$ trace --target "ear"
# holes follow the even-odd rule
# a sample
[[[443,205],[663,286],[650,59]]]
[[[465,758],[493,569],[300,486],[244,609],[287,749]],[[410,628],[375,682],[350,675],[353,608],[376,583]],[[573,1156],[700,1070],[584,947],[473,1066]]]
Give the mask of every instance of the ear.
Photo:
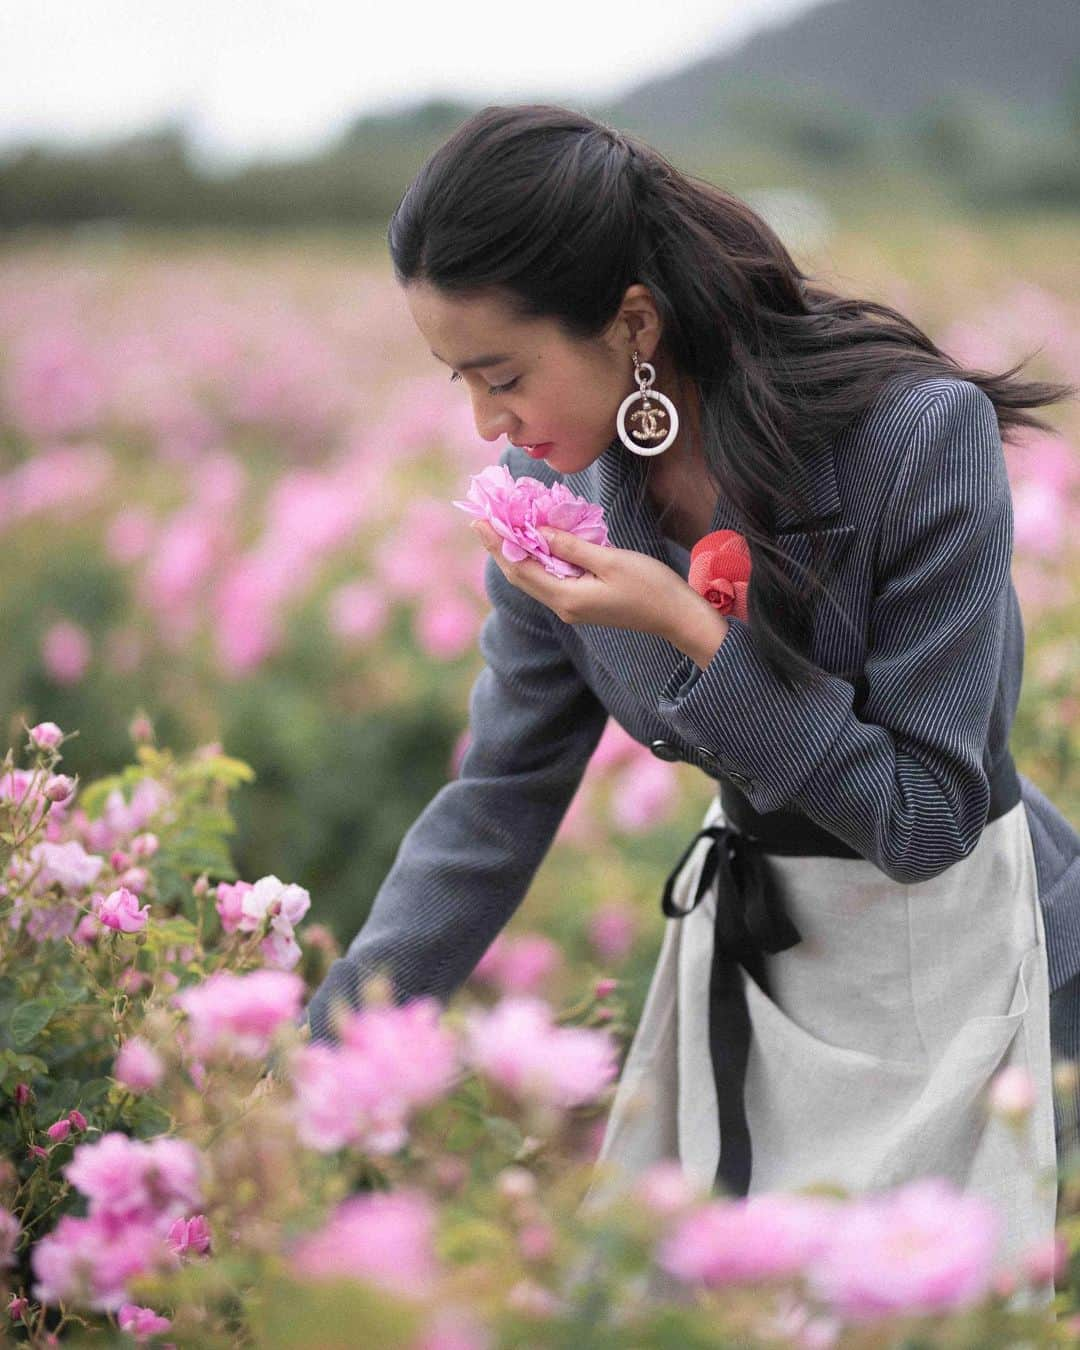
[[[624,295],[617,318],[619,336],[627,342],[629,350],[637,349],[642,361],[651,361],[659,345],[662,333],[662,322],[658,308],[650,289],[642,283],[635,282],[628,287]]]

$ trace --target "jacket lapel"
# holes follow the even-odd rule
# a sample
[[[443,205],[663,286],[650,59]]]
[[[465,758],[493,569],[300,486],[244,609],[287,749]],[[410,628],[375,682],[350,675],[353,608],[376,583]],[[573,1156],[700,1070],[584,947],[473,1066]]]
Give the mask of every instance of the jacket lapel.
[[[572,491],[602,505],[610,542],[615,547],[631,549],[670,565],[666,544],[645,490],[647,459],[631,454],[616,437],[604,453],[583,472],[564,479]],[[782,553],[782,562],[796,581],[812,562],[815,543],[821,551],[819,566],[827,578],[854,536],[855,526],[837,521],[842,505],[837,486],[832,446],[822,443],[806,461],[799,480],[811,513],[807,518],[787,510],[780,512],[774,541]],[[692,660],[663,638],[633,630],[581,623],[577,628],[596,656],[622,684],[630,688],[652,712],[677,670],[687,677],[691,672]],[[740,517],[731,503],[722,496],[718,498],[709,531],[740,528]]]

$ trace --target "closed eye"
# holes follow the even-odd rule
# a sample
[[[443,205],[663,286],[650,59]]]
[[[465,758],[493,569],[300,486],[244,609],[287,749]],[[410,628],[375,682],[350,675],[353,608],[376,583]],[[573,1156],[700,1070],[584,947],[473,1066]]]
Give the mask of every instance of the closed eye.
[[[488,387],[488,393],[494,396],[505,393],[513,389],[518,382],[518,377],[515,378],[502,385]],[[451,383],[461,379],[460,373],[454,372],[450,377]]]

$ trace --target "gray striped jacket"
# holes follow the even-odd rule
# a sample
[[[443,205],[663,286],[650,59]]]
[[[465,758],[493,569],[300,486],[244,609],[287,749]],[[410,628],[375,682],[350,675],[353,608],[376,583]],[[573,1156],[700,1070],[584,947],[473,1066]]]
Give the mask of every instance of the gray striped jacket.
[[[987,769],[1006,745],[1020,691],[1023,657],[1022,617],[1010,574],[1014,513],[993,403],[975,384],[957,378],[906,376],[886,382],[874,404],[804,466],[811,518],[778,518],[776,538],[795,565],[809,563],[812,537],[822,539],[835,606],[815,606],[811,656],[830,676],[816,689],[788,693],[760,658],[749,624],[736,619],[706,670],[657,635],[582,623],[571,626],[509,582],[489,557],[484,580],[492,606],[478,640],[485,663],[470,694],[470,741],[457,778],[442,787],[407,832],[364,924],[307,1007],[312,1039],[332,1040],[331,1002],[339,998],[356,1007],[361,982],[380,968],[392,977],[397,1002],[426,993],[447,1002],[518,908],[570,803],[609,715],[654,754],[691,763],[716,780],[727,774],[759,812],[798,809],[895,879],[912,885],[936,876],[975,848],[990,802]],[[1022,775],[1054,990],[1080,970],[1080,837],[1043,793]],[[602,505],[611,543],[671,563],[644,488],[645,460],[626,451],[617,438],[587,469],[561,478],[574,493]],[[499,460],[514,473],[558,482],[560,474],[511,445]],[[741,528],[730,503],[721,496],[710,529]]]

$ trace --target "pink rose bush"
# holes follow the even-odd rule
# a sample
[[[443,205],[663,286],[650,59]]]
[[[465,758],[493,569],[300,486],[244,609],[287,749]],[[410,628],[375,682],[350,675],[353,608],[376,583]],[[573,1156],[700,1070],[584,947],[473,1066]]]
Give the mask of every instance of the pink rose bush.
[[[583,1214],[580,1205],[619,1065],[617,991],[627,980],[592,973],[573,1013],[561,1014],[539,991],[555,978],[570,980],[563,950],[542,933],[499,934],[477,966],[476,996],[459,1007],[428,995],[399,1003],[386,973],[367,981],[355,1006],[336,1009],[333,1041],[311,1042],[299,1024],[310,981],[338,949],[326,928],[303,929],[313,899],[305,888],[270,874],[251,882],[237,878],[224,843],[231,826],[221,800],[244,777],[214,744],[180,759],[151,745],[139,727],[139,767],[50,803],[34,786],[54,778],[64,734],[28,735],[29,767],[5,764],[4,830],[16,841],[3,874],[0,994],[10,1005],[0,1081],[0,1288],[9,1323],[46,1345],[74,1324],[118,1331],[134,1343],[273,1343],[277,1327],[302,1325],[305,1346],[333,1344],[343,1317],[394,1350],[492,1350],[529,1326],[586,1345],[598,1327],[641,1347],[740,1339],[856,1350],[867,1331],[887,1338],[908,1320],[980,1317],[987,1336],[1053,1343],[1006,1298],[1066,1277],[1065,1236],[1032,1245],[1010,1271],[995,1272],[1001,1216],[938,1177],[869,1196],[767,1194],[721,1201],[692,1186],[675,1158],[642,1170],[629,1203]],[[601,960],[626,960],[638,925],[627,900],[613,899],[580,932]],[[987,1105],[1019,1128],[1031,1106],[1030,1083],[1003,1073]],[[657,1274],[683,1292],[656,1322],[645,1289]],[[587,1270],[593,1303],[578,1296]]]

